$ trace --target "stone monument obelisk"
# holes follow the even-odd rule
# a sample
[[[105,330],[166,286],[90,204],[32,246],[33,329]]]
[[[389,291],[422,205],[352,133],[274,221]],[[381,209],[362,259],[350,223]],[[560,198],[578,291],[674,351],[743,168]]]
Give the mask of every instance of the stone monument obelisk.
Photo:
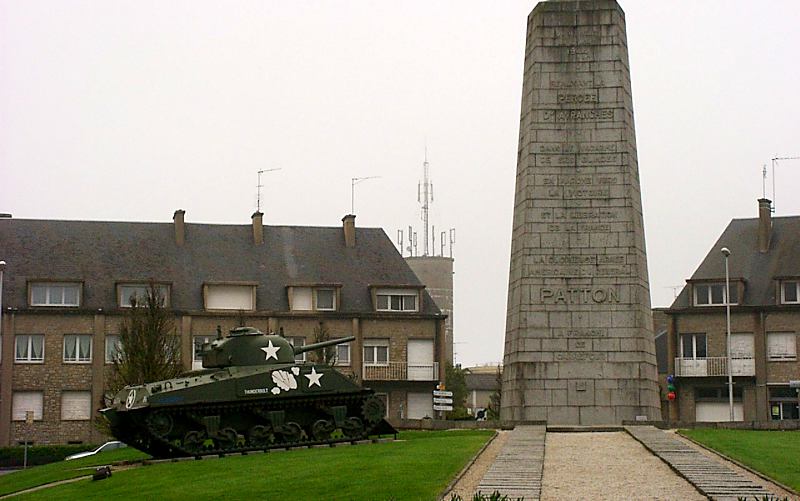
[[[650,302],[624,13],[615,0],[553,0],[539,3],[528,16],[507,312],[501,418],[512,422],[546,420],[553,424],[613,424],[636,419],[661,420]]]

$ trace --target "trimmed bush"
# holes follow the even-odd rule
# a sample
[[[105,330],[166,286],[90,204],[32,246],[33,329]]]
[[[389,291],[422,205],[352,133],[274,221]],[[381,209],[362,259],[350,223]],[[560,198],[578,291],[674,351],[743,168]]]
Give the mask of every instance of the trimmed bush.
[[[95,449],[94,445],[79,444],[77,445],[55,445],[33,446],[28,446],[28,466],[42,465],[63,460],[69,455]],[[22,467],[24,460],[24,446],[18,446],[14,447],[6,447],[0,448],[0,468],[9,468]]]

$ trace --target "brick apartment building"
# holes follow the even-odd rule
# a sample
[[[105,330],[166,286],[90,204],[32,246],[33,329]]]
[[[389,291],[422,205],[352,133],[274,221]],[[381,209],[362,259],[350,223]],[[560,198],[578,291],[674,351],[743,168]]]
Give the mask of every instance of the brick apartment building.
[[[730,421],[727,381],[729,369],[733,377],[735,421],[764,422],[774,420],[798,419],[798,394],[789,381],[800,380],[800,367],[797,356],[797,335],[800,328],[800,217],[772,217],[770,200],[760,199],[758,219],[733,219],[671,306],[663,312],[668,316],[666,335],[668,372],[677,378],[677,398],[669,404],[669,420],[674,422]],[[731,366],[727,362],[727,346],[725,262],[721,248],[729,248],[731,331]]]
[[[0,368],[0,446],[13,445],[26,439],[35,443],[98,442],[104,439],[91,422],[100,406],[110,363],[119,347],[116,339],[132,295],[143,293],[150,280],[158,284],[174,317],[175,332],[180,336],[182,361],[187,370],[198,367],[197,347],[215,334],[218,324],[224,331],[243,324],[286,336],[293,344],[313,343],[313,330],[323,325],[333,337],[356,336],[356,341],[338,347],[338,369],[355,374],[364,386],[371,387],[386,399],[388,418],[420,418],[432,414],[431,390],[444,378],[445,342],[445,318],[382,229],[355,227],[355,215],[344,216],[343,227],[263,226],[261,213],[254,214],[250,225],[185,224],[185,212],[179,209],[170,223],[62,221],[0,218],[0,260],[7,261],[3,275]],[[34,423],[25,423],[26,411],[33,411]]]

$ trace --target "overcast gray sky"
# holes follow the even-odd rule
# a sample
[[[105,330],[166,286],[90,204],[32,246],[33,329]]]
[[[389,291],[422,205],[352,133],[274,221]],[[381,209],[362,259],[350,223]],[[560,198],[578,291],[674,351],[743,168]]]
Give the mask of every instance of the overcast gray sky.
[[[420,224],[416,194],[426,142],[436,194],[431,218],[438,231],[455,226],[455,330],[457,360],[468,365],[501,361],[502,355],[526,17],[534,1],[215,1],[0,1],[0,211],[24,218],[170,222],[174,209],[185,208],[187,222],[248,224],[255,207],[257,170],[282,168],[263,177],[265,223],[336,226],[350,209],[351,177],[381,176],[356,186],[357,226],[383,227],[394,241],[398,229]],[[795,1],[620,1],[626,16],[653,306],[668,306],[674,289],[688,278],[731,218],[756,217],[756,199],[762,195],[761,167],[777,156],[800,156],[800,4]],[[783,161],[777,166],[776,215],[800,214],[800,161]]]

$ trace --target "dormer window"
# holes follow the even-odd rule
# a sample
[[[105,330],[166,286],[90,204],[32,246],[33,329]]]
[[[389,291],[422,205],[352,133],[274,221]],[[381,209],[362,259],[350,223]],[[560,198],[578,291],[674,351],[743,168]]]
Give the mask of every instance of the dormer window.
[[[382,288],[375,291],[375,303],[377,311],[396,312],[415,312],[419,311],[419,291],[415,289],[394,289]]]
[[[288,286],[288,292],[290,309],[293,311],[337,311],[338,307],[338,291],[337,286],[318,285],[320,286]]]
[[[145,305],[147,301],[147,296],[150,290],[150,285],[143,283],[119,283],[117,286],[117,291],[118,305],[123,308],[130,308],[135,300],[136,305]],[[165,284],[155,284],[156,290],[162,301],[161,307],[169,307],[169,286]]]
[[[726,284],[724,283],[716,283],[694,284],[694,306],[713,306],[726,305]],[[730,290],[731,298],[730,305],[738,305],[738,283],[730,283]]]
[[[40,282],[29,284],[29,306],[77,307],[80,306],[81,296],[81,284],[74,282]]]
[[[204,288],[205,310],[229,310],[254,311],[256,304],[256,283],[205,283]]]
[[[790,280],[781,282],[781,304],[800,304],[800,280]]]

